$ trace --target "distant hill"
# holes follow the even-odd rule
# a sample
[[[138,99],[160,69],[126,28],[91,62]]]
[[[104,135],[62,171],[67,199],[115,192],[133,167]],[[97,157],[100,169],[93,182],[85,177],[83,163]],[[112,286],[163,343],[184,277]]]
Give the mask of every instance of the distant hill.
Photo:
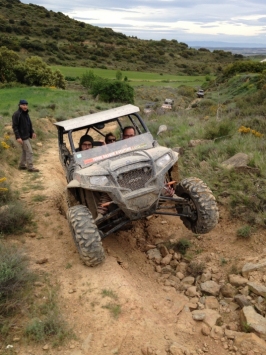
[[[135,37],[129,37],[121,33],[115,32],[111,29],[94,26],[72,19],[60,12],[49,11],[44,7],[32,4],[24,4],[17,0],[0,0],[0,46],[4,46],[18,53],[23,60],[29,56],[39,56],[50,65],[83,66],[91,68],[103,68],[124,70],[147,71],[161,73],[169,73],[181,75],[205,75],[221,71],[224,66],[234,61],[243,59],[242,54],[234,54],[229,51],[217,50],[211,51],[205,48],[196,49],[191,47],[187,44],[176,40],[170,40],[163,39],[158,41],[148,40],[141,40]]]
[[[188,44],[193,48],[198,49],[203,47],[208,49],[211,51],[218,50],[229,51],[233,54],[240,54],[244,56],[266,56],[266,44],[256,43],[251,44],[239,43],[218,42],[208,41],[195,41],[193,42],[189,42]]]
[[[196,47],[201,48],[199,47],[212,48],[254,48],[252,49],[258,48],[262,48],[266,50],[266,44],[258,43],[241,43],[237,42],[233,43],[228,42],[216,41],[190,41],[189,40],[188,45],[192,47]]]

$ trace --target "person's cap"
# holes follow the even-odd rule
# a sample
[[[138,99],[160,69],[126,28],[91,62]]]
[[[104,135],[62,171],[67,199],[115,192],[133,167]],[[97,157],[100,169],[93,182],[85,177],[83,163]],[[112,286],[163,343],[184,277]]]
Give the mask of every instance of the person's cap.
[[[27,100],[22,99],[19,101],[19,105],[26,104],[28,104]]]

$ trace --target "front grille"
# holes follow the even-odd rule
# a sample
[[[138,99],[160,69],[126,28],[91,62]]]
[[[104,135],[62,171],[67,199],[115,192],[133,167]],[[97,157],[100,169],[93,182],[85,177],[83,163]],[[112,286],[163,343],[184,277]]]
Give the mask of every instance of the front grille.
[[[121,187],[131,189],[131,191],[134,191],[145,187],[146,182],[151,178],[152,174],[152,169],[147,167],[142,168],[133,170],[123,173],[119,174],[117,178],[117,181],[120,186]]]

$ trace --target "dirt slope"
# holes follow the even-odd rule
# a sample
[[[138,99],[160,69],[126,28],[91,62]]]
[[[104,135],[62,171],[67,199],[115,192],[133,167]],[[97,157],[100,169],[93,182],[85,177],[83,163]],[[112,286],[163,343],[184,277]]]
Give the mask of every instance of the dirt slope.
[[[214,266],[226,275],[227,269],[241,261],[241,255],[254,256],[260,243],[256,243],[253,251],[246,242],[236,241],[235,230],[240,226],[226,218],[225,212],[221,212],[221,223],[209,234],[197,238],[185,228],[179,218],[154,216],[149,221],[135,222],[130,230],[120,232],[107,238],[103,242],[106,253],[106,262],[95,268],[86,267],[80,261],[65,217],[61,212],[60,206],[66,182],[58,157],[56,138],[51,140],[42,147],[37,147],[41,156],[35,164],[41,170],[35,182],[42,184],[43,191],[33,190],[21,195],[33,209],[38,229],[36,236],[25,235],[23,246],[30,257],[32,268],[50,273],[53,280],[60,283],[59,297],[62,314],[77,335],[77,340],[71,340],[58,349],[54,349],[48,343],[48,350],[43,350],[43,344],[38,346],[29,345],[19,351],[20,355],[37,354],[96,355],[118,354],[123,355],[151,354],[162,355],[170,354],[169,350],[170,346],[173,354],[196,354],[196,350],[204,347],[211,354],[230,354],[223,348],[223,344],[201,334],[201,326],[193,320],[187,306],[188,298],[171,287],[167,287],[158,283],[158,275],[154,270],[154,266],[142,250],[144,245],[150,243],[156,238],[166,239],[173,238],[187,238],[193,240],[194,255],[199,254],[204,260],[210,257]],[[19,172],[15,179],[21,189],[29,184],[32,177],[28,172]],[[109,302],[114,302],[120,306],[121,312],[116,318],[108,307]],[[103,290],[113,291],[118,297],[117,301],[102,295]],[[33,202],[33,196],[42,194],[48,197],[42,202]],[[42,264],[35,263],[45,258],[49,260]],[[221,269],[222,258],[228,260]],[[180,353],[178,348],[188,351]]]

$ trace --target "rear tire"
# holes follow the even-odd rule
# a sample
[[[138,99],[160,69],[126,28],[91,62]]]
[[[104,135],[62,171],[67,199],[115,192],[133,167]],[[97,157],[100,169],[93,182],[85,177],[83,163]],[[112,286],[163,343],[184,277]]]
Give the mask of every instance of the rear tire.
[[[191,210],[195,212],[195,217],[194,219],[186,217],[180,217],[186,227],[187,228],[197,234],[203,234],[207,233],[213,229],[217,225],[219,217],[218,209],[216,201],[211,191],[203,181],[195,177],[191,177],[181,181],[177,186],[175,191],[176,195],[186,199],[190,202],[190,206]],[[180,206],[177,207],[178,212],[180,212]]]
[[[84,263],[88,266],[95,266],[103,262],[105,259],[104,249],[103,249],[100,235],[97,227],[95,224],[91,214],[87,207],[82,205],[78,205],[69,208],[68,213],[68,219],[73,238],[78,249],[81,258]]]

